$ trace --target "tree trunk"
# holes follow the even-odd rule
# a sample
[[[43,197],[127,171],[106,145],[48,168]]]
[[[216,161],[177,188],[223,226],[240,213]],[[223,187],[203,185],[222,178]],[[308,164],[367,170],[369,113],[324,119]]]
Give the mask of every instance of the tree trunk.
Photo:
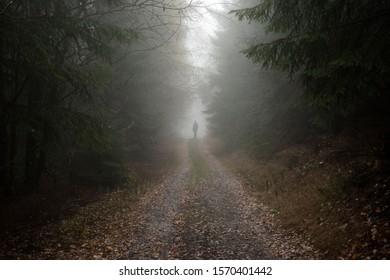
[[[385,132],[384,139],[384,148],[383,157],[385,161],[390,161],[390,130],[388,130]]]
[[[3,119],[0,122],[0,132],[1,136],[0,145],[0,180],[1,194],[8,198],[12,196],[12,192],[11,187],[9,184],[8,168],[9,164],[8,153],[8,138],[9,140],[8,134],[7,123],[5,118],[1,118]]]
[[[25,178],[25,183],[24,181],[25,188],[25,192],[30,193],[28,192],[32,192],[35,188],[34,184],[36,160],[35,155],[36,144],[35,140],[33,136],[33,132],[34,131],[30,130],[27,133],[26,137],[25,158],[25,167],[24,165],[25,171],[24,170]]]
[[[4,66],[0,66],[0,194],[1,194],[8,198],[12,195],[12,192],[9,184],[8,171],[8,165],[9,161],[8,156],[8,145],[9,141],[8,128],[8,118],[7,114],[5,110],[7,100],[6,96],[5,87],[5,80],[4,75],[5,71]],[[0,38],[0,54],[3,58],[5,55],[5,45],[4,40]]]
[[[40,105],[41,107],[42,91],[42,85],[40,81],[40,77],[33,74],[27,90],[27,111],[30,118],[30,127],[26,134],[25,153],[24,162],[25,166],[24,175],[24,182],[25,192],[29,193],[34,192],[37,190],[40,175],[39,168],[39,161],[40,155],[39,144],[37,141],[37,137],[39,137],[39,121],[37,118],[37,111]],[[27,13],[30,16],[35,16],[40,14],[39,10],[37,0],[29,0],[29,3]]]

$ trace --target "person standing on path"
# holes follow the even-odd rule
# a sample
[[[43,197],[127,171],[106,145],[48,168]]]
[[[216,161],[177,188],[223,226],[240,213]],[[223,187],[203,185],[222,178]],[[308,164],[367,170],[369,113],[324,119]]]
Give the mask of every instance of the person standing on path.
[[[193,130],[195,140],[197,138],[198,124],[195,119],[193,126],[192,130]]]

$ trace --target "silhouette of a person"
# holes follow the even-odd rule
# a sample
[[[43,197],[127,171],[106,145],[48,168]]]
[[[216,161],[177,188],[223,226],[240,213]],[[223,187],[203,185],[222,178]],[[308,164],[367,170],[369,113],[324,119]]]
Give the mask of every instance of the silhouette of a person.
[[[194,134],[194,138],[196,139],[197,137],[198,127],[198,123],[195,121],[194,121],[192,129]]]

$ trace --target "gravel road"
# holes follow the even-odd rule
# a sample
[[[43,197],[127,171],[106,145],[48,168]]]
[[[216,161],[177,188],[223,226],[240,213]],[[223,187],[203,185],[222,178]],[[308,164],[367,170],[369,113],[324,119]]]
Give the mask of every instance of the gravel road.
[[[0,243],[0,258],[32,259],[205,259],[312,259],[318,256],[308,241],[297,235],[285,234],[279,225],[276,214],[258,201],[254,195],[247,192],[243,184],[210,153],[203,141],[197,141],[198,151],[208,169],[207,175],[198,180],[190,180],[191,161],[189,157],[188,142],[178,143],[179,162],[178,167],[165,176],[161,182],[151,188],[137,201],[132,200],[132,194],[126,189],[107,194],[105,198],[82,207],[72,216],[56,222],[50,222],[45,226],[38,228],[26,228],[22,231],[6,234]]]
[[[129,236],[131,242],[129,251],[120,258],[127,259],[248,259],[311,258],[313,249],[297,236],[284,236],[276,225],[274,215],[267,208],[246,192],[242,184],[208,151],[206,145],[199,140],[198,149],[210,171],[208,176],[195,183],[189,181],[190,163],[186,142],[180,146],[180,167],[174,172],[157,188],[147,194],[139,203],[138,210],[139,216],[133,219],[137,224]]]

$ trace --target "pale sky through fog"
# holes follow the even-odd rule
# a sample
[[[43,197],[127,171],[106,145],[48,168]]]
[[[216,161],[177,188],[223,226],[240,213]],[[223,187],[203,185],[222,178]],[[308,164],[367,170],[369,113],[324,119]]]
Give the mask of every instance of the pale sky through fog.
[[[213,15],[205,9],[201,9],[199,14],[195,15],[195,19],[186,20],[189,28],[186,39],[187,58],[189,62],[194,68],[194,81],[196,81],[204,73],[216,71],[215,63],[212,57],[213,47],[210,38],[217,30],[221,29]],[[193,137],[192,126],[195,119],[199,124],[198,138],[201,138],[207,136],[207,123],[206,116],[201,112],[206,109],[204,104],[202,104],[199,94],[204,94],[199,91],[199,87],[197,83],[193,82],[192,88],[193,86],[194,101],[186,117],[181,123],[180,133],[182,137],[189,138]],[[226,9],[223,4],[219,4],[221,0],[209,0],[202,3],[207,4],[209,9],[218,13],[226,13]]]

